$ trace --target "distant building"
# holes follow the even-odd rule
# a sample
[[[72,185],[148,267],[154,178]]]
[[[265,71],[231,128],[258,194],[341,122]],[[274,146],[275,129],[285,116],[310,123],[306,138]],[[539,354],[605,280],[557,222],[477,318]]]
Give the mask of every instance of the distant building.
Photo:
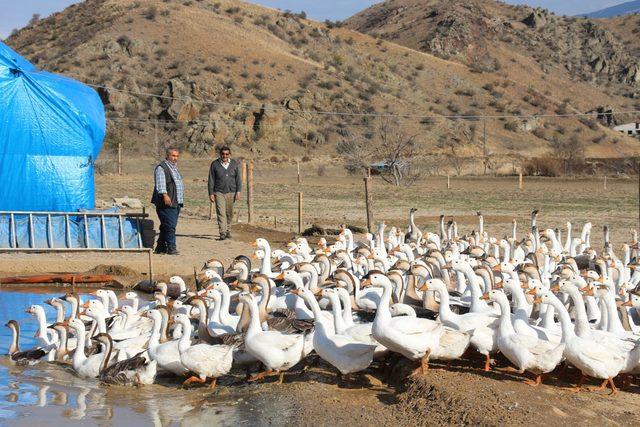
[[[632,136],[640,136],[640,123],[636,122],[634,123],[630,123],[617,126],[613,127],[613,130],[618,131],[627,135]]]

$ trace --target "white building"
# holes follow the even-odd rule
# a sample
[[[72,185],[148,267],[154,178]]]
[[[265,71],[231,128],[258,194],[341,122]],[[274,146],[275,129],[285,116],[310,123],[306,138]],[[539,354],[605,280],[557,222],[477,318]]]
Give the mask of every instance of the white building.
[[[625,135],[636,136],[640,136],[640,123],[636,122],[634,123],[630,123],[617,126],[614,127],[613,130],[621,132],[625,134]]]

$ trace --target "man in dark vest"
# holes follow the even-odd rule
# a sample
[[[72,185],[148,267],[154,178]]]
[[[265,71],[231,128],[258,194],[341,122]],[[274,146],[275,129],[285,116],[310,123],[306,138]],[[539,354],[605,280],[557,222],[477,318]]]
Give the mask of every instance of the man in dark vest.
[[[156,210],[160,223],[160,232],[155,252],[157,254],[178,255],[175,235],[179,214],[184,202],[184,186],[182,177],[177,168],[177,163],[179,156],[179,150],[173,147],[166,150],[166,159],[156,166],[154,175],[155,181],[154,191],[151,202],[156,206]]]
[[[230,239],[231,235],[229,228],[233,219],[233,205],[240,197],[242,185],[241,180],[241,173],[238,162],[231,158],[231,153],[230,148],[225,146],[220,149],[220,157],[211,163],[210,168],[208,182],[208,192],[211,202],[215,203],[218,226],[221,240]]]

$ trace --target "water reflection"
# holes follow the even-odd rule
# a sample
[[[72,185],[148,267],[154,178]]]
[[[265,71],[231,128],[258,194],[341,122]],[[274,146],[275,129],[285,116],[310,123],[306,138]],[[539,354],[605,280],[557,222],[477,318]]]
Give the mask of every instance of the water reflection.
[[[0,411],[0,426],[9,420],[11,425],[22,425],[33,427],[33,423],[38,421],[55,425],[64,424],[69,426],[90,424],[113,425],[151,425],[158,426],[215,424],[220,425],[235,425],[239,423],[255,424],[260,422],[249,408],[248,403],[236,404],[238,396],[212,397],[212,393],[206,389],[185,390],[178,388],[179,380],[159,377],[160,384],[136,388],[100,386],[97,382],[77,377],[69,365],[43,362],[30,366],[16,366],[6,356],[11,338],[10,330],[2,325],[10,319],[19,320],[21,327],[20,345],[23,350],[35,345],[34,335],[38,326],[35,319],[24,312],[24,308],[32,304],[39,304],[44,307],[49,324],[55,317],[55,310],[42,302],[53,296],[60,296],[65,292],[47,293],[25,293],[0,290]]]

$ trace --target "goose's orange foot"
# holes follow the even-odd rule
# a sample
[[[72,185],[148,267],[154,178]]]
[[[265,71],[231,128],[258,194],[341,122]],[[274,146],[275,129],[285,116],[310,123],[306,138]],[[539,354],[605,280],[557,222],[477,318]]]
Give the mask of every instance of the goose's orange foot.
[[[183,382],[183,386],[186,386],[191,384],[195,382],[200,383],[205,383],[206,380],[202,380],[200,377],[196,376],[192,376]]]
[[[542,375],[537,375],[535,379],[536,380],[532,380],[528,379],[523,382],[526,384],[535,387],[541,384],[542,379]]]
[[[491,370],[491,358],[489,354],[486,355],[486,360],[484,370],[486,372],[490,372]]]
[[[247,381],[251,382],[259,380],[264,378],[267,376],[272,375],[276,373],[276,371],[270,370],[266,371],[264,371],[253,376],[248,379]]]

